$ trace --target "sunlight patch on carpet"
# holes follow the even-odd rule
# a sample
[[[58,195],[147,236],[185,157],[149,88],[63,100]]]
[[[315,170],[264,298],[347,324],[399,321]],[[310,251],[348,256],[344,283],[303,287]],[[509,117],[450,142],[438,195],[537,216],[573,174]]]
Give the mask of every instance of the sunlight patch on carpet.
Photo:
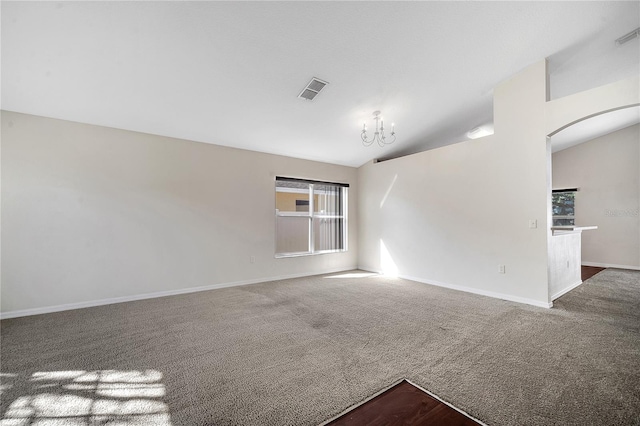
[[[133,371],[106,370],[92,371],[71,370],[65,371],[34,372],[24,383],[19,383],[19,375],[3,373],[3,385],[8,389],[14,387],[25,388],[23,395],[18,397],[11,403],[0,422],[1,425],[21,425],[56,424],[89,425],[107,422],[127,425],[150,424],[161,426],[171,426],[169,411],[167,405],[159,399],[165,396],[166,390],[162,381],[162,373],[155,370]]]

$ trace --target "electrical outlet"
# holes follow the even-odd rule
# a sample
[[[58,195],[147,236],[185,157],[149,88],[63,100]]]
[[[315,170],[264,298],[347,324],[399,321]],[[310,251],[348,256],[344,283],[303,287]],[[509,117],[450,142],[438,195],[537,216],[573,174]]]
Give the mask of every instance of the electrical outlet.
[[[529,220],[529,228],[532,229],[536,229],[537,227],[537,220],[533,219],[534,220]]]
[[[567,268],[571,267],[570,266],[570,262],[568,259],[566,263]]]
[[[500,274],[504,274],[506,273],[506,269],[505,265],[499,265],[498,271]]]
[[[255,263],[255,256],[250,256],[250,263],[253,263],[251,264]]]

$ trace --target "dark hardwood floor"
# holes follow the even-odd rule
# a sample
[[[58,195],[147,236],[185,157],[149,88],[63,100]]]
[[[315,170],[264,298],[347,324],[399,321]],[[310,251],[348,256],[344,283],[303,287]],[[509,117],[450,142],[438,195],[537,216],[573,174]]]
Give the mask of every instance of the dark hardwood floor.
[[[607,268],[587,266],[582,265],[584,266],[581,266],[581,277],[582,281],[584,281],[590,278],[596,274]]]
[[[406,381],[403,381],[367,402],[355,408],[329,423],[327,426],[345,425],[354,426],[365,425],[370,426],[377,425],[381,426],[418,425],[447,426],[476,426],[481,424],[457,411],[433,397]]]

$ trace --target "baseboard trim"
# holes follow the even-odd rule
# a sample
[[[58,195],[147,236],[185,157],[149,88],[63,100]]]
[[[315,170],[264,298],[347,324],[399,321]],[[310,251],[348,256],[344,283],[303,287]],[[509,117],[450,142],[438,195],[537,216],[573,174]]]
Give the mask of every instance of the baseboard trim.
[[[73,303],[44,307],[4,312],[0,313],[0,320],[21,317],[51,313],[106,305],[120,303],[163,297],[192,293],[231,287],[255,284],[274,281],[319,275],[356,270],[358,267],[353,267],[332,269],[311,273],[294,274],[263,278],[215,284],[211,285],[164,291],[112,298]]]
[[[397,275],[401,278],[421,283],[450,289],[494,298],[504,300],[521,303],[543,308],[550,308],[553,306],[552,302],[543,302],[532,299],[516,296],[495,292],[447,283],[434,280],[404,275]],[[382,273],[383,272],[370,269],[359,267],[360,270],[364,270],[370,272]]]
[[[552,295],[551,299],[552,301],[567,293],[582,284],[584,282],[581,280],[579,280],[566,288]]]
[[[584,266],[600,267],[607,268],[625,269],[632,270],[640,270],[639,266],[622,265],[616,264],[601,263],[593,262],[587,262],[583,261],[582,264]]]

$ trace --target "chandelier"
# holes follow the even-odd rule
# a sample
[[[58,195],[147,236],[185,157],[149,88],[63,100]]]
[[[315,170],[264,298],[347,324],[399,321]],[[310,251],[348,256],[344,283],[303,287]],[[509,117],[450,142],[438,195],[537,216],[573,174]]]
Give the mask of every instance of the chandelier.
[[[392,144],[396,139],[394,127],[395,126],[392,122],[392,128],[390,134],[391,138],[388,142],[384,130],[384,126],[382,117],[380,116],[381,112],[376,110],[373,114],[376,123],[375,128],[375,132],[372,138],[370,140],[367,134],[366,121],[363,125],[363,129],[361,133],[361,137],[364,146],[371,146],[375,142],[377,142],[379,146],[384,147],[385,145]]]

